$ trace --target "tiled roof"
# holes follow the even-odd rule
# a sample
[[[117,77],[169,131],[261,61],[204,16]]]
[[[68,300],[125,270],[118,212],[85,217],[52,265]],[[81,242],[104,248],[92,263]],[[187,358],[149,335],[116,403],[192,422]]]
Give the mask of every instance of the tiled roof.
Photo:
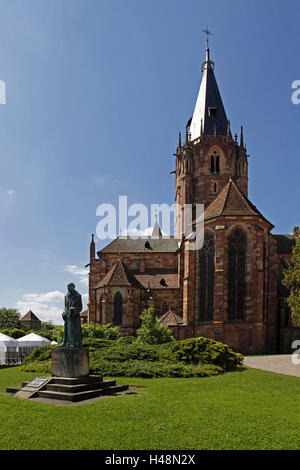
[[[291,254],[296,242],[293,234],[273,234],[277,241],[277,253],[282,254]]]
[[[174,288],[178,288],[178,273],[158,274],[153,274],[141,273],[139,274],[135,274],[136,279],[146,288],[153,289],[161,289]]]
[[[120,258],[118,260],[104,277],[96,287],[97,288],[102,287],[107,285],[114,286],[133,286],[144,289],[143,287],[139,282],[134,275],[126,266]]]
[[[223,216],[258,216],[262,218],[268,222],[265,218],[243,193],[240,190],[231,178],[223,189],[219,194],[211,203],[207,208],[204,213],[204,220],[208,220],[216,217]]]
[[[101,257],[101,253],[155,253],[159,252],[162,253],[173,252],[175,253],[178,248],[178,241],[173,236],[168,239],[165,238],[153,239],[149,237],[135,239],[129,238],[117,238],[108,245],[98,252],[98,256]]]
[[[178,315],[170,309],[164,314],[160,317],[159,318],[159,323],[168,325],[169,326],[176,326],[182,324],[183,324],[183,319]]]
[[[22,321],[40,321],[38,317],[30,310],[19,320]]]

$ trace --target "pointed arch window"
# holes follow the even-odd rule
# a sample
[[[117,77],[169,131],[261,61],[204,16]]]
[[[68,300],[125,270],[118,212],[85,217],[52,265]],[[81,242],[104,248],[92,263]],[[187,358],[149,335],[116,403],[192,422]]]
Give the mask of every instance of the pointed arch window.
[[[216,173],[219,174],[220,170],[220,162],[219,155],[216,155]]]
[[[215,247],[214,238],[212,234],[205,234],[204,241],[204,245],[200,252],[200,312],[199,319],[201,322],[206,321],[213,321],[214,296],[214,282],[215,260],[214,262],[215,254]]]
[[[213,174],[215,170],[215,159],[213,155],[211,157],[211,173]]]
[[[211,174],[219,174],[220,170],[220,158],[216,151],[214,151],[212,156],[211,154],[210,167]]]
[[[120,292],[116,292],[114,296],[114,310],[113,321],[114,325],[122,325],[123,307],[123,300],[122,296]]]
[[[245,317],[245,306],[246,284],[246,247],[247,243],[246,236],[242,230],[237,229],[230,235],[228,247],[228,320],[243,320]]]
[[[99,300],[99,323],[102,323],[103,313],[102,306],[103,294],[101,294]]]

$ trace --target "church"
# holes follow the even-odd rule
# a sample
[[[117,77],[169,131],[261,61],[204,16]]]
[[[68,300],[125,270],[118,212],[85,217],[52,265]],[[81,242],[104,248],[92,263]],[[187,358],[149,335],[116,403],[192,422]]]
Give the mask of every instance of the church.
[[[177,339],[203,336],[228,344],[233,350],[246,354],[290,352],[292,341],[300,337],[300,329],[292,326],[286,299],[289,291],[281,284],[282,270],[291,262],[292,250],[295,242],[292,235],[272,235],[273,225],[248,198],[248,156],[241,127],[240,136],[233,137],[217,84],[209,48],[207,43],[206,59],[202,65],[202,79],[193,115],[187,123],[184,143],[179,133],[178,146],[174,158],[176,162],[175,175],[175,201],[179,206],[204,204],[204,246],[198,250],[189,250],[190,238],[164,238],[156,220],[152,235],[147,238],[117,238],[96,253],[94,236],[90,245],[89,278],[89,296],[87,322],[110,323],[118,326],[122,335],[135,335],[140,325],[140,315],[149,305],[153,305],[161,323],[168,325]],[[197,231],[197,218],[192,225]]]

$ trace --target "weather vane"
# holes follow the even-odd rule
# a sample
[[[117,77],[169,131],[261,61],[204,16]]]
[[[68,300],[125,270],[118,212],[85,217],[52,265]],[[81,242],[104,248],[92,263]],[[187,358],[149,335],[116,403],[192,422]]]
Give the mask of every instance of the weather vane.
[[[208,30],[208,26],[205,30],[202,30],[206,35],[207,49],[208,47],[209,35],[213,35],[213,33]]]

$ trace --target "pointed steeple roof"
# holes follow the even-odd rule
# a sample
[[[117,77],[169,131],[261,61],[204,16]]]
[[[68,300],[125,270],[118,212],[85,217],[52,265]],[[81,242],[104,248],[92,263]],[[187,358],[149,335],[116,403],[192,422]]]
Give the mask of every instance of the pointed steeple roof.
[[[100,282],[97,286],[97,288],[107,286],[107,285],[114,286],[132,286],[144,289],[144,288],[139,282],[131,271],[125,265],[120,258],[118,260],[112,267]]]
[[[160,238],[162,237],[162,233],[158,223],[157,216],[156,217],[156,221],[154,226],[153,229],[152,233],[151,238]]]
[[[210,61],[209,48],[206,48],[206,60],[202,66],[203,75],[191,123],[190,127],[191,141],[197,138],[201,135],[214,135],[216,128],[216,135],[227,135],[228,122],[223,104],[215,77],[214,72],[214,62]]]
[[[22,321],[40,321],[38,317],[30,310],[19,320]]]
[[[210,204],[205,211],[204,216],[204,220],[208,220],[216,217],[223,216],[258,216],[267,221],[271,225],[272,225],[258,210],[244,194],[240,190],[232,179],[230,178],[229,182],[228,182],[216,198]]]

